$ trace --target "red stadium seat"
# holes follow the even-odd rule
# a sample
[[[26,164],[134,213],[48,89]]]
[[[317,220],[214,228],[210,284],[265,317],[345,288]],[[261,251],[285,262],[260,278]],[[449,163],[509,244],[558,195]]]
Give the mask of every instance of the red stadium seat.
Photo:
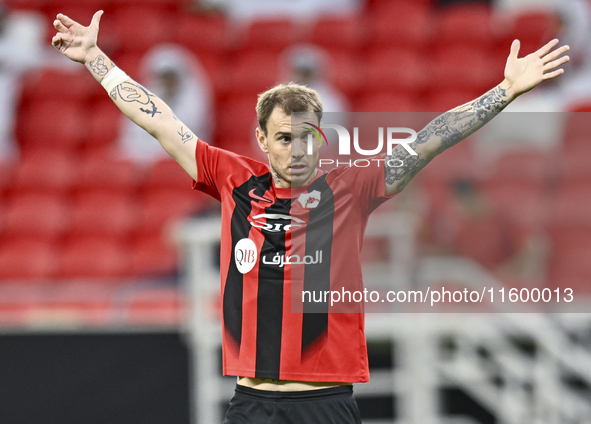
[[[225,56],[217,53],[205,51],[196,53],[196,57],[202,66],[214,91],[215,97],[219,98],[225,94],[230,89],[229,85],[231,81],[229,74],[231,65],[227,63]]]
[[[41,192],[61,194],[67,194],[72,188],[79,174],[77,157],[67,152],[56,151],[46,148],[24,150],[19,165],[16,170],[11,188],[11,192]]]
[[[284,18],[274,19],[263,19],[251,21],[244,35],[241,40],[237,42],[237,48],[244,50],[271,50],[276,52],[280,52],[290,45],[302,38],[297,29],[302,25],[298,25],[291,19]]]
[[[450,188],[453,182],[459,179],[466,179],[473,180],[478,174],[478,170],[469,140],[467,140],[445,151],[430,162],[418,175],[415,179],[421,184],[428,196],[434,208],[440,207],[447,201]]]
[[[558,159],[557,177],[563,186],[575,183],[586,183],[591,188],[591,168],[589,165],[589,157],[591,157],[591,144],[588,143],[588,139],[583,143],[572,145],[567,145]]]
[[[547,202],[547,197],[543,185],[524,182],[517,180],[511,182],[507,181],[503,182],[487,180],[483,185],[483,189],[487,196],[498,209],[503,211],[523,233],[528,233],[543,228],[547,222],[548,217]]]
[[[359,56],[354,55],[349,52],[333,52],[329,55],[327,65],[324,70],[327,80],[333,84],[346,98],[351,98],[357,94],[361,88],[364,71],[362,63],[358,60]]]
[[[591,254],[591,234],[590,230],[582,231],[578,228],[574,233],[568,234],[563,233],[553,239],[552,244],[552,254],[549,266],[549,281],[548,285],[551,289],[558,288],[562,290],[566,288],[571,288],[574,292],[575,299],[582,294],[589,294],[591,291],[591,286],[588,281],[591,281],[591,262],[589,258]]]
[[[17,238],[21,237],[42,240],[55,240],[62,236],[69,225],[69,206],[63,197],[38,193],[36,194],[27,194],[19,196],[13,196],[7,206],[5,236],[12,238]]]
[[[487,4],[479,3],[474,4],[461,4],[450,6],[440,11],[437,16],[437,26],[436,35],[434,40],[437,45],[443,46],[448,46],[456,44],[463,45],[468,45],[486,52],[490,51],[495,39],[491,27],[491,9]]]
[[[23,102],[33,102],[58,100],[64,103],[76,102],[81,103],[87,99],[96,87],[97,83],[87,70],[80,67],[69,71],[53,69],[40,69],[27,74],[23,87],[22,96]]]
[[[315,23],[312,31],[311,42],[325,48],[329,51],[346,51],[355,52],[365,45],[367,33],[364,20],[357,15],[333,17],[320,18]]]
[[[146,192],[142,200],[140,215],[139,226],[142,232],[150,232],[159,231],[168,223],[186,217],[203,209],[206,205],[202,200],[202,194],[186,189],[154,189]]]
[[[557,231],[566,228],[577,228],[581,229],[585,228],[591,230],[591,196],[588,195],[591,193],[591,187],[587,184],[572,184],[561,187],[556,195],[555,204],[552,213],[550,226]]]
[[[100,237],[82,237],[78,238],[73,238],[66,243],[61,254],[59,264],[58,277],[62,278],[107,279],[119,278],[128,275],[129,263],[129,252],[126,245],[122,243],[116,238]]]
[[[473,90],[443,90],[441,91],[433,91],[429,93],[426,101],[425,110],[431,112],[443,113],[475,99],[479,97],[483,93]]]
[[[128,235],[135,229],[138,224],[139,211],[137,201],[126,193],[122,194],[113,193],[105,190],[82,193],[75,197],[72,210],[70,234],[74,234],[77,236],[99,236],[101,235],[119,237],[124,237]]]
[[[484,93],[496,85],[503,74],[504,64],[492,63],[490,58],[485,51],[469,47],[457,46],[445,46],[437,50],[434,56],[432,77],[433,81],[430,85],[430,90],[437,92],[441,90],[472,90]]]
[[[113,193],[124,193],[129,195],[133,195],[138,186],[139,182],[140,173],[134,164],[128,161],[114,159],[109,155],[99,153],[87,155],[80,165],[80,174],[76,186],[76,191],[85,191],[104,190]]]
[[[244,51],[238,54],[234,61],[232,62],[229,91],[235,94],[248,94],[253,96],[272,87],[276,84],[279,75],[278,68],[278,54],[264,51]]]
[[[28,238],[26,239],[18,239],[0,245],[0,280],[16,280],[31,279],[38,280],[47,279],[53,277],[56,270],[57,258],[57,250],[55,245],[39,239],[37,240]]]
[[[182,14],[178,18],[174,26],[174,41],[185,46],[196,53],[207,52],[212,52],[220,55],[224,54],[230,43],[230,36],[227,21],[219,16],[208,16],[193,14]]]
[[[1,203],[2,197],[5,192],[8,188],[12,186],[13,182],[13,177],[16,170],[16,166],[11,162],[5,162],[0,160],[0,205]]]
[[[582,101],[581,101],[569,106],[569,111],[572,112],[591,112],[591,99],[588,100]]]
[[[428,67],[424,59],[419,52],[405,49],[388,48],[381,50],[372,50],[364,62],[366,65],[364,92],[399,92],[409,94],[415,96],[420,96],[426,87],[428,79]]]
[[[165,235],[160,232],[156,232],[152,234],[141,235],[134,240],[130,248],[130,274],[137,276],[148,277],[159,277],[170,276],[178,271],[179,264],[177,250],[171,240],[165,240]]]
[[[184,1],[174,0],[113,0],[109,0],[110,6],[118,8],[119,7],[131,6],[131,5],[139,7],[143,6],[147,6],[161,9],[162,10],[175,10]],[[187,6],[190,6],[190,1],[184,0]]]
[[[162,160],[157,162],[148,170],[148,174],[142,182],[145,188],[149,190],[156,189],[172,189],[185,190],[190,193],[191,191],[192,178],[187,173],[176,161],[171,159],[167,160]]]
[[[503,183],[530,183],[542,185],[546,182],[546,178],[550,176],[551,165],[555,160],[555,156],[541,151],[529,151],[525,152],[518,152],[506,153],[498,157],[495,161],[491,175],[488,176],[492,180]]]
[[[365,95],[361,95],[355,103],[355,110],[361,112],[420,112],[423,108],[423,104],[416,98],[418,97],[408,94],[395,94],[386,92],[384,93],[369,93]]]
[[[78,105],[57,100],[34,103],[29,107],[26,114],[19,114],[17,128],[17,136],[24,147],[41,147],[70,150],[78,148],[88,126],[86,113]]]
[[[571,112],[565,115],[566,123],[565,121],[564,128],[563,145],[566,150],[573,146],[583,145],[582,146],[588,145],[589,136],[591,133],[591,113],[585,112]]]
[[[142,5],[119,6],[115,11],[114,22],[114,29],[117,36],[118,46],[121,51],[126,52],[138,52],[145,53],[151,48],[159,44],[173,41],[174,21],[175,23],[174,15],[166,10],[156,7]]]
[[[103,91],[104,100],[93,106],[89,118],[89,129],[85,134],[83,140],[84,146],[90,149],[101,147],[108,147],[113,145],[120,133],[121,125],[124,116],[119,110],[108,98],[105,92]]]
[[[520,57],[525,56],[535,51],[555,37],[558,32],[560,24],[558,17],[554,13],[543,10],[531,11],[522,12],[512,18],[512,28],[505,36],[506,44],[510,45],[511,40],[518,39],[521,41]]]
[[[30,11],[32,10],[43,11],[47,3],[45,0],[7,0],[5,5],[11,9],[24,10]]]
[[[432,32],[433,25],[432,14],[429,7],[425,4],[414,2],[385,2],[372,9],[369,16],[368,35],[368,40],[369,46],[381,48],[387,47],[404,48],[409,48],[420,52],[428,43],[432,36]]]
[[[255,130],[257,126],[256,113],[255,109],[256,103],[256,98],[251,95],[242,95],[229,98],[221,104],[216,115],[216,146],[228,149],[241,154],[248,154],[256,143]]]

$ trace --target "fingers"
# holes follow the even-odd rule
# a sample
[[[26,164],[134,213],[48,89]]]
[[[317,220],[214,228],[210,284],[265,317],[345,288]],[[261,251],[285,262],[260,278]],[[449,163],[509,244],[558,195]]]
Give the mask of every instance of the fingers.
[[[68,31],[68,29],[60,20],[56,19],[53,23],[55,29],[59,31],[60,33],[64,33]]]
[[[564,73],[564,70],[562,69],[558,69],[558,70],[544,74],[543,76],[543,80],[548,80],[556,77]]]
[[[563,54],[570,50],[570,47],[567,45],[565,45],[554,51],[553,51],[542,58],[544,64],[547,64],[561,56]]]
[[[58,49],[65,43],[67,42],[71,42],[72,41],[72,37],[66,34],[61,33],[57,33],[52,39],[52,45]]]
[[[518,57],[519,52],[520,48],[520,41],[516,39],[517,40],[514,40],[511,46],[510,55],[511,58],[517,59]]]
[[[559,39],[554,39],[552,40],[542,47],[536,52],[537,56],[541,58],[545,56],[559,43]]]
[[[60,14],[57,15],[57,20],[61,22],[66,28],[68,28],[73,25],[77,23],[76,22],[65,15],[64,15],[60,13]]]
[[[104,12],[103,10],[99,10],[94,14],[92,19],[91,22],[90,27],[98,29],[99,27],[100,20]]]
[[[564,56],[557,60],[550,62],[545,65],[543,69],[545,73],[552,70],[557,68],[562,65],[566,63],[570,60],[569,56]]]

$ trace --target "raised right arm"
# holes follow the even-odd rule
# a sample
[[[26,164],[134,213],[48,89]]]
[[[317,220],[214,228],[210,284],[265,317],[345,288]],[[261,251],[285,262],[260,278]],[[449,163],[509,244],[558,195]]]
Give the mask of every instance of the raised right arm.
[[[176,117],[172,111],[162,100],[128,77],[124,76],[121,81],[109,88],[109,94],[112,100],[126,116],[157,139],[165,150],[178,162],[193,179],[197,180],[197,166],[195,160],[195,152],[197,137]],[[53,25],[59,32],[52,38],[52,44],[69,59],[84,64],[98,82],[106,82],[109,78],[103,80],[108,73],[110,77],[121,72],[115,65],[97,46],[97,41],[100,18],[104,12],[100,11],[93,16],[90,26],[84,27],[66,16],[59,13]]]

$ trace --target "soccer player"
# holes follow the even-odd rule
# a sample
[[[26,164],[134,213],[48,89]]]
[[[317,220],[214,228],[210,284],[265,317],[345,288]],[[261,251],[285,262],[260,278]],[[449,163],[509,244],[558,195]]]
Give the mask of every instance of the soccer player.
[[[205,191],[222,202],[222,245],[221,250],[223,356],[224,374],[239,377],[224,424],[266,423],[329,424],[361,423],[352,391],[352,383],[369,381],[363,313],[330,313],[328,303],[304,304],[301,312],[292,312],[292,287],[333,289],[345,281],[352,287],[362,288],[360,257],[361,242],[368,216],[380,203],[400,192],[419,171],[438,154],[459,142],[483,126],[519,95],[530,90],[543,81],[559,76],[564,71],[558,67],[568,61],[567,46],[556,48],[559,40],[554,40],[524,58],[518,58],[520,43],[514,40],[506,65],[504,81],[479,98],[441,115],[421,130],[409,149],[398,145],[383,160],[381,167],[339,167],[326,173],[318,168],[319,144],[314,142],[310,153],[305,129],[291,120],[294,112],[309,112],[308,128],[321,126],[322,102],[315,91],[297,84],[279,85],[260,95],[256,107],[259,125],[255,133],[259,146],[268,156],[268,165],[207,145],[179,120],[164,102],[132,80],[96,46],[102,10],[93,16],[90,26],[85,27],[59,13],[54,23],[57,32],[51,43],[70,59],[82,63],[105,88],[115,103],[127,117],[150,133],[193,179],[193,188]]]

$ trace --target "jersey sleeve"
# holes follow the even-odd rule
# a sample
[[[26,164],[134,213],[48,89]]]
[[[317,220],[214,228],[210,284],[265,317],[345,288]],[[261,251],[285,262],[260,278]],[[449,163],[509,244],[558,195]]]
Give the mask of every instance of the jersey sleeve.
[[[260,175],[268,172],[268,167],[260,162],[241,156],[229,151],[211,146],[198,138],[195,154],[197,169],[197,180],[192,183],[193,189],[202,191],[221,201],[222,199],[224,190],[230,190],[244,181],[253,175]]]
[[[367,212],[370,213],[387,200],[395,196],[396,194],[386,195],[385,168],[384,170],[385,158],[385,154],[362,161],[358,162],[357,166],[346,167],[345,173],[351,188],[354,192],[355,197],[359,199],[359,205],[367,205]]]

